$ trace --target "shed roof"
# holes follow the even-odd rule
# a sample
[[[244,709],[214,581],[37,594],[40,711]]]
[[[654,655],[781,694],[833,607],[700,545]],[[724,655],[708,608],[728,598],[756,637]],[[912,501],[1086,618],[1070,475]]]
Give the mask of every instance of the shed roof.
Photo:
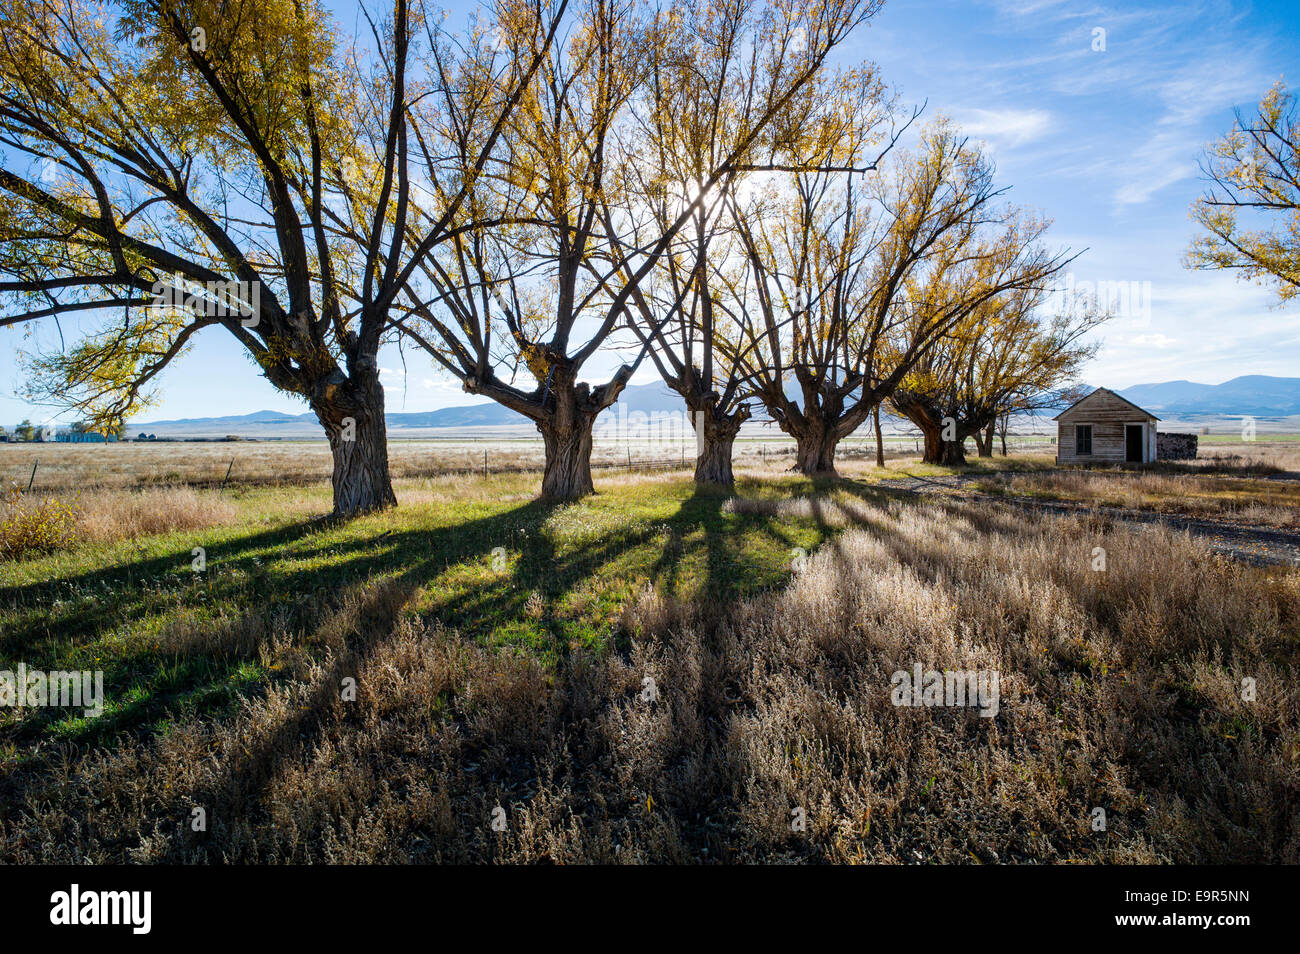
[[[1130,401],[1108,388],[1099,387],[1089,393],[1055,416],[1052,420],[1059,420],[1089,399],[1098,394],[1104,393],[1128,405],[1145,416],[1158,421],[1160,418]]]

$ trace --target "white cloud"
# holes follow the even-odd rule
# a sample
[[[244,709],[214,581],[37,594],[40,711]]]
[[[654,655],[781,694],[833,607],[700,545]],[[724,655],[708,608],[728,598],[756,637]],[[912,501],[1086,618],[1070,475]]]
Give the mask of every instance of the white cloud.
[[[1140,335],[1133,338],[1130,343],[1135,346],[1162,349],[1167,349],[1176,345],[1178,341],[1163,334],[1156,333],[1152,334]]]
[[[1051,112],[1040,109],[993,109],[971,108],[954,110],[952,116],[965,132],[972,136],[990,141],[995,146],[1017,147],[1041,139],[1052,132],[1055,122]]]
[[[1059,8],[1065,4],[1065,0],[995,0],[994,5],[1002,15],[1014,17],[1034,17],[1036,21],[1040,21],[1044,13],[1050,10],[1058,10],[1058,17],[1078,15],[1072,11],[1059,11]]]
[[[449,392],[461,392],[463,389],[461,382],[457,380],[441,378],[426,378],[421,381],[421,387],[426,390]]]

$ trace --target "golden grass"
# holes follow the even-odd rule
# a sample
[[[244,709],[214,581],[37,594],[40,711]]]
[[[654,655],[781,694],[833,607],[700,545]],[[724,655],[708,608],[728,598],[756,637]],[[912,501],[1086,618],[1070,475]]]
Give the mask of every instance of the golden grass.
[[[0,500],[0,559],[10,559],[36,553],[71,548],[84,544],[103,544],[184,530],[195,530],[233,522],[239,518],[239,510],[228,500],[211,491],[203,491],[185,487],[136,490],[98,488],[79,493],[23,495],[15,490]]]
[[[34,554],[49,552],[67,547],[75,540],[79,512],[75,506],[64,500],[25,498],[17,484],[0,493],[0,560],[18,558]]]
[[[799,502],[734,501],[732,508],[758,514],[794,507],[853,527],[815,553],[788,586],[729,607],[685,602],[648,589],[623,608],[624,650],[598,656],[577,649],[552,670],[526,653],[471,643],[414,615],[416,586],[375,580],[322,605],[314,623],[291,631],[272,609],[249,608],[253,620],[226,621],[226,637],[285,676],[228,719],[177,723],[166,734],[90,749],[51,746],[25,764],[7,766],[0,843],[5,861],[462,861],[485,862],[827,861],[840,862],[1300,862],[1300,702],[1294,684],[1300,575],[1227,564],[1189,538],[1156,527],[1134,532],[1093,519],[1059,519],[961,503],[881,502],[842,495]],[[919,662],[926,667],[999,671],[1002,700],[996,719],[953,708],[898,709],[889,702],[890,674]],[[357,679],[357,701],[343,702],[339,687],[347,676]],[[206,809],[208,831],[190,830],[192,808]],[[1107,550],[1106,571],[1092,571],[1094,547]],[[1094,808],[1107,812],[1106,831],[1090,827]],[[1241,697],[1244,678],[1256,680],[1256,701]],[[793,809],[805,810],[806,830],[792,828]],[[507,829],[490,826],[499,806]]]
[[[78,532],[87,542],[102,543],[181,530],[194,530],[232,522],[238,517],[238,510],[231,502],[210,491],[199,491],[185,486],[129,492],[95,490],[76,497],[79,509]]]
[[[1300,475],[1300,442],[1262,439],[1257,441],[1234,443],[1202,442],[1199,447],[1198,459],[1186,463],[1190,466],[1231,471],[1282,471]]]
[[[219,487],[229,471],[230,486],[280,485],[285,486],[329,482],[332,460],[326,442],[215,441],[211,442],[128,442],[113,444],[26,443],[0,445],[0,480],[18,481],[25,488],[36,464],[34,489],[40,492],[60,492],[90,487],[137,488],[185,484],[203,487]],[[543,449],[540,439],[390,441],[390,473],[395,480],[424,480],[462,475],[469,481],[481,480],[485,450],[488,458],[489,476],[543,470]],[[675,462],[684,469],[694,468],[694,442],[596,440],[593,449],[593,465],[599,473],[625,473],[629,454],[634,461]],[[768,438],[737,441],[733,454],[737,467],[779,470],[793,465],[794,443],[775,429]],[[848,468],[859,468],[874,461],[874,441],[855,438],[840,445],[839,460]],[[897,442],[887,451],[890,461],[915,457],[912,442]]]
[[[1247,524],[1279,528],[1300,528],[1300,483],[1290,481],[1178,474],[1106,470],[994,475],[977,482],[977,487],[985,491],[1039,497],[1098,505],[1230,520]]]

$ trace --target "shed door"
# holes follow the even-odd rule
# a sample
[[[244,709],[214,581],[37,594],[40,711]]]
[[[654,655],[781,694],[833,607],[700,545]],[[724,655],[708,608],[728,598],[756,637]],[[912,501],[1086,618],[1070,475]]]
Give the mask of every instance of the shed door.
[[[1125,462],[1143,462],[1143,425],[1125,425]]]

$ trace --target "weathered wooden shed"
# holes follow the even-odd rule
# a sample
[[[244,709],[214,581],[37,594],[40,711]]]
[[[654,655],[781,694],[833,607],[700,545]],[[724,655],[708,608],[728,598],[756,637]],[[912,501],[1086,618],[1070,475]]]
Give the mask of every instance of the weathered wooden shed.
[[[1106,388],[1098,388],[1058,415],[1057,463],[1124,462],[1151,462],[1157,458],[1157,417]]]

